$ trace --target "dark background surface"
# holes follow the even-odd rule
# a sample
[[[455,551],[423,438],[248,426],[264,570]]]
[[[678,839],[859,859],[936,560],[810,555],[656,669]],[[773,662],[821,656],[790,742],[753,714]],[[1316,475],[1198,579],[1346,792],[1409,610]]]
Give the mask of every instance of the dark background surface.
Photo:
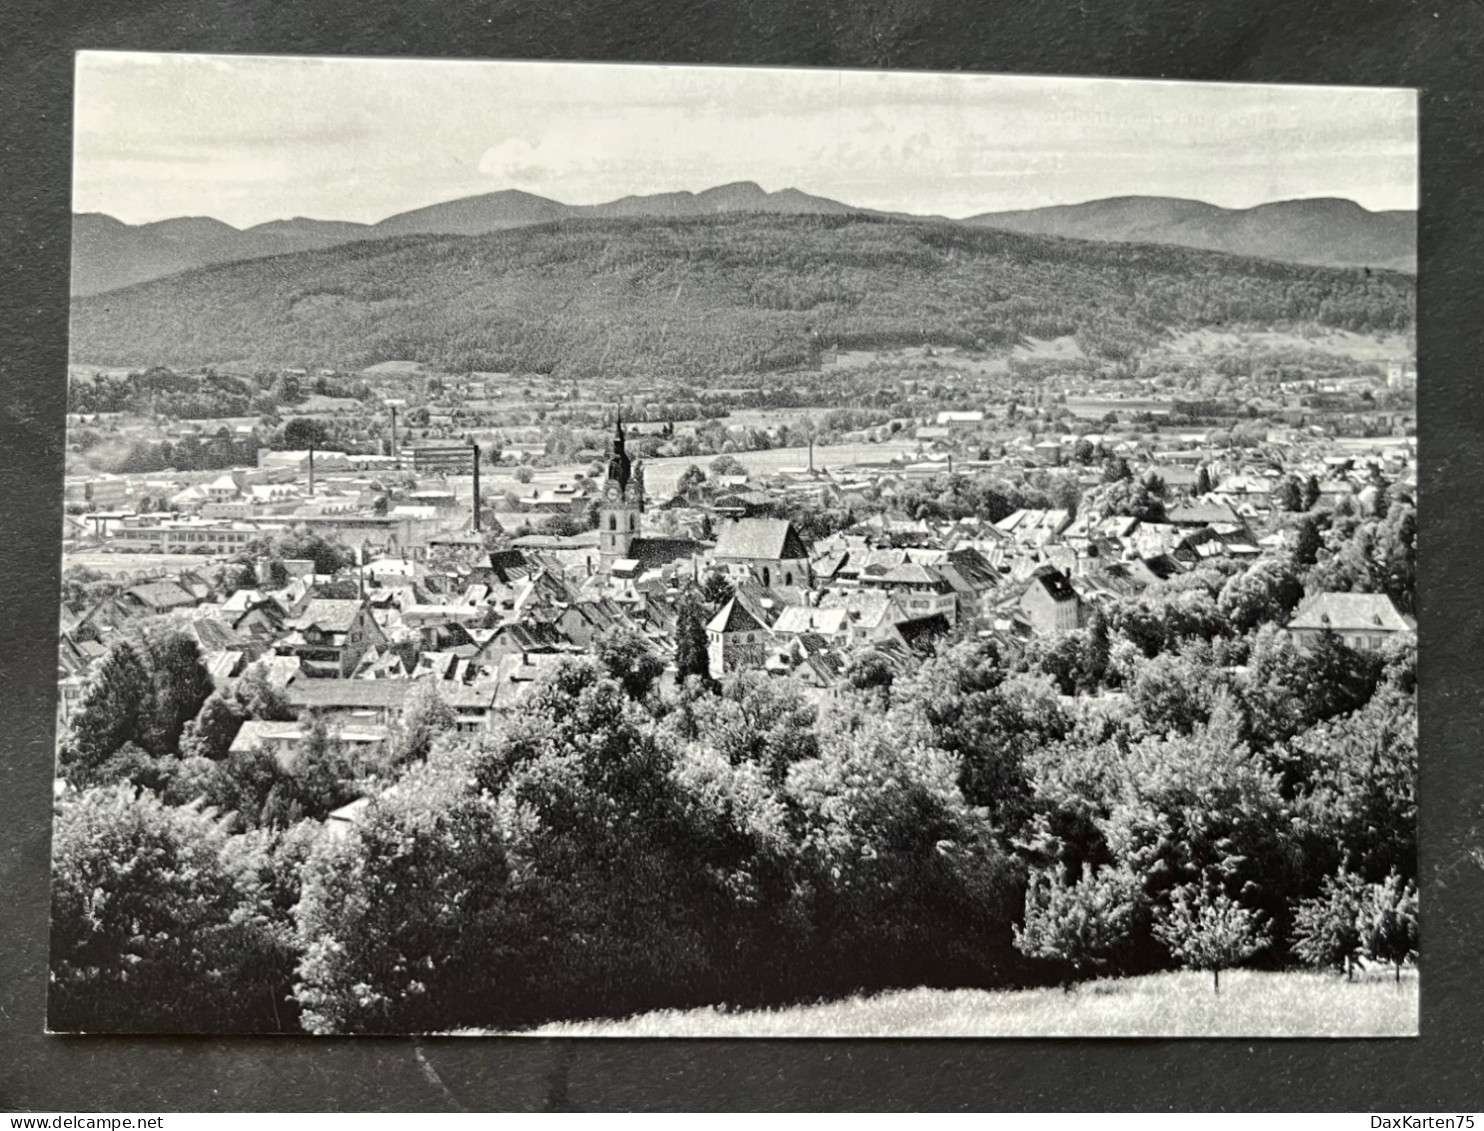
[[[223,0],[57,5],[50,0],[10,0],[0,10],[0,641],[0,1110],[38,1111],[652,1109],[1476,1110],[1484,1106],[1484,1031],[1478,986],[1484,973],[1484,870],[1469,852],[1484,845],[1484,780],[1478,708],[1484,694],[1478,526],[1484,513],[1480,339],[1484,201],[1484,6],[1474,0],[1421,4],[1379,0],[1272,0],[967,3],[962,0],[626,0],[497,0],[487,3]],[[1404,1041],[639,1041],[62,1038],[45,1035],[47,885],[66,345],[72,51],[82,48],[773,64],[1420,87],[1423,203],[1419,251],[1422,577],[1420,588],[1423,884],[1422,1037]]]

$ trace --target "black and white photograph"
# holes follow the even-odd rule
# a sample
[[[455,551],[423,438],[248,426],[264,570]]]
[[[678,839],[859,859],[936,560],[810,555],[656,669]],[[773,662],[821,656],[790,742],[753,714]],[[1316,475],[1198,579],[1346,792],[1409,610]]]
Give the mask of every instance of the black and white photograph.
[[[70,298],[47,1029],[60,1033],[661,1037],[1412,1037],[1419,1032],[1417,641],[1417,92],[1403,89],[856,70],[82,51],[75,60]]]

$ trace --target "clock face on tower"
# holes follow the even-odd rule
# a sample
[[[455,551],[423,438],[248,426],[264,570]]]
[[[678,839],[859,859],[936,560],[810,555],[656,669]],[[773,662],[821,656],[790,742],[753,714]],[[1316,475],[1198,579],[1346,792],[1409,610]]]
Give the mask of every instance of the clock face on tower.
[[[610,502],[615,502],[619,501],[621,494],[621,487],[615,482],[611,482],[607,485],[605,493],[607,498]]]

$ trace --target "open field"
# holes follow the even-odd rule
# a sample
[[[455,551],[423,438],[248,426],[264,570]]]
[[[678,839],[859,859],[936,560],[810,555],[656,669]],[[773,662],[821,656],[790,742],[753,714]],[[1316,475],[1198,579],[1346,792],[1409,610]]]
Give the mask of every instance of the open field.
[[[225,559],[218,557],[174,554],[86,551],[64,553],[64,566],[78,566],[87,568],[106,575],[125,575],[159,569],[178,570],[186,568],[202,568]]]
[[[1256,351],[1290,349],[1309,350],[1366,361],[1387,361],[1410,356],[1414,349],[1405,335],[1392,333],[1362,334],[1340,329],[1314,329],[1308,332],[1275,330],[1251,330],[1231,331],[1203,328],[1174,334],[1159,350],[1169,354],[1207,354],[1240,353],[1248,348]]]
[[[625,1019],[551,1024],[534,1031],[541,1036],[737,1037],[990,1036],[1019,1037],[1189,1037],[1415,1036],[1418,1030],[1418,980],[1416,970],[1407,970],[1398,986],[1387,972],[1378,970],[1349,983],[1336,973],[1233,971],[1222,974],[1220,996],[1214,994],[1208,973],[1178,972],[1086,983],[1068,994],[1057,988],[1000,991],[915,989],[774,1010],[724,1012],[714,1009],[654,1012]]]
[[[852,443],[815,447],[814,454],[816,467],[841,468],[863,461],[880,461],[913,454],[919,447],[914,440],[894,439],[877,443]],[[695,465],[706,471],[715,455],[703,455],[691,457],[654,458],[643,461],[646,489],[652,498],[663,499],[673,494],[680,477],[688,466]],[[808,463],[808,450],[805,446],[736,453],[735,458],[754,476],[767,477],[785,469],[805,468]],[[554,486],[587,469],[587,464],[572,463],[539,470],[534,474],[532,483],[543,486]],[[492,492],[504,491],[514,484],[514,468],[494,468],[482,471],[482,489]]]

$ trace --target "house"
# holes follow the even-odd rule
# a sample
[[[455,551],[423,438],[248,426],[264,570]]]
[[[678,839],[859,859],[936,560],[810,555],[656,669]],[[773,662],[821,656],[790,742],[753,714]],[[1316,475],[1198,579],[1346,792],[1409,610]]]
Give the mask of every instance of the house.
[[[932,655],[938,641],[950,633],[952,627],[946,617],[938,613],[896,622],[877,641],[896,640],[911,652],[920,656]]]
[[[1228,503],[1192,499],[1179,501],[1167,508],[1166,518],[1169,524],[1179,528],[1196,528],[1220,525],[1243,526],[1242,519]]]
[[[1071,525],[1072,519],[1068,511],[1063,509],[1024,509],[1016,511],[994,524],[996,529],[1022,545],[1039,546],[1056,539]]]
[[[759,668],[765,661],[771,642],[771,634],[765,618],[756,611],[749,600],[739,595],[730,599],[706,625],[711,676],[719,678],[728,671]]]
[[[1052,566],[1041,566],[1031,574],[1028,586],[1018,602],[1019,611],[1024,615],[1036,632],[1043,635],[1074,630],[1080,627],[1082,619],[1082,600],[1066,575]]]
[[[909,617],[918,618],[936,614],[944,616],[951,624],[956,621],[958,600],[953,586],[936,568],[909,561],[878,572],[869,567],[862,571],[860,582],[863,587],[882,589],[892,593],[898,605],[906,611]]]
[[[765,587],[778,586],[810,586],[809,551],[790,521],[778,519],[744,518],[728,524],[721,530],[713,556],[716,563],[734,575],[740,573],[749,574]]]
[[[151,614],[161,614],[177,609],[196,606],[198,599],[176,582],[171,580],[160,580],[137,585],[125,591],[124,598],[138,610]]]
[[[1335,633],[1348,646],[1358,649],[1380,648],[1395,640],[1415,638],[1416,626],[1414,619],[1401,613],[1388,595],[1365,593],[1321,593],[1306,601],[1296,612],[1287,627],[1295,642],[1303,646],[1313,646],[1326,631]]]
[[[385,648],[388,642],[365,600],[316,598],[310,600],[299,614],[285,626],[291,631],[275,646],[279,654],[297,656],[305,674],[313,677],[348,678],[363,654],[370,647]]]
[[[400,720],[410,696],[416,687],[415,681],[400,679],[355,680],[351,679],[324,680],[295,678],[283,689],[287,703],[299,714],[309,711],[319,712],[343,724],[372,724],[387,725]]]
[[[941,411],[936,416],[935,423],[937,427],[944,428],[953,432],[972,432],[983,426],[985,419],[984,411]]]
[[[244,721],[230,747],[230,753],[242,753],[257,747],[273,754],[283,772],[292,772],[297,753],[308,733],[308,725],[303,722],[275,722],[256,719]],[[385,742],[389,733],[385,725],[367,723],[331,726],[328,731],[331,740],[352,748],[370,748]]]
[[[776,622],[772,625],[772,632],[779,636],[799,636],[807,634],[816,635],[828,641],[842,641],[848,638],[850,631],[850,616],[845,608],[820,608],[809,606],[789,606],[781,611]]]

